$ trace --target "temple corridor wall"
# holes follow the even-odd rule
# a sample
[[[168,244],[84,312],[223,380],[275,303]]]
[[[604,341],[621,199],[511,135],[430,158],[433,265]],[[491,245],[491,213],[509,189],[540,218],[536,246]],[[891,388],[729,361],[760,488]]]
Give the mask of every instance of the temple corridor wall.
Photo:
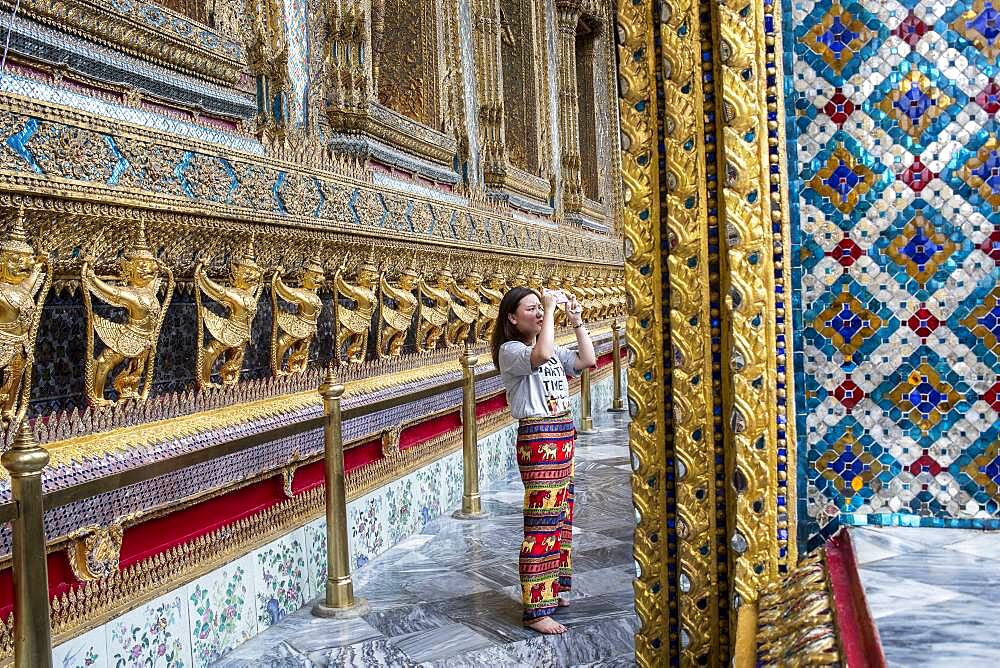
[[[486,345],[504,292],[515,285],[567,290],[581,301],[603,369],[610,365],[612,322],[625,316],[621,183],[612,3],[605,0],[524,0],[519,17],[505,15],[500,0],[188,0],[164,3],[126,0],[0,1],[11,40],[0,81],[0,404],[0,439],[35,439],[51,456],[42,474],[43,491],[71,499],[44,508],[54,640],[60,644],[215,569],[218,549],[231,529],[254,551],[273,526],[299,526],[320,514],[323,454],[322,430],[304,427],[324,411],[317,389],[331,366],[346,389],[343,405],[369,408],[342,425],[348,493],[355,497],[382,492],[419,471],[453,469],[462,434],[460,390],[433,392],[463,376],[457,357],[469,347],[480,375],[492,369]],[[593,85],[577,95],[575,43],[559,30],[585,20],[601,33],[590,51]],[[497,378],[476,383],[483,431],[503,430],[512,422]],[[568,99],[588,111],[587,164],[603,166],[584,197],[580,191],[580,134],[575,113],[563,114]],[[0,662],[11,652],[13,599],[0,595]],[[0,524],[0,578],[9,576],[12,532]],[[10,476],[0,469],[0,507],[12,508]],[[156,476],[122,486],[118,473],[155,470]],[[576,337],[562,320],[556,338],[568,346]],[[226,454],[228,445],[249,438],[253,446]],[[519,107],[519,91],[531,91],[533,103]]]
[[[794,268],[795,372],[799,460],[799,518],[823,526],[836,517],[846,523],[1000,527],[1000,225],[1000,59],[997,12],[989,2],[938,0],[869,0],[849,3],[798,0],[784,3],[785,111]]]

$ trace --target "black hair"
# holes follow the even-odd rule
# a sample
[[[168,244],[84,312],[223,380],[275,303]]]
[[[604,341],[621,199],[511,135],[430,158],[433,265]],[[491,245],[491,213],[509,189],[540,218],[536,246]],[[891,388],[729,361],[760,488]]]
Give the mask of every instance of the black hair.
[[[537,295],[536,291],[526,287],[518,286],[510,289],[503,297],[498,308],[498,313],[490,343],[492,356],[495,365],[499,370],[499,352],[502,345],[513,340],[521,340],[522,336],[508,316],[515,313],[521,301],[528,295]]]

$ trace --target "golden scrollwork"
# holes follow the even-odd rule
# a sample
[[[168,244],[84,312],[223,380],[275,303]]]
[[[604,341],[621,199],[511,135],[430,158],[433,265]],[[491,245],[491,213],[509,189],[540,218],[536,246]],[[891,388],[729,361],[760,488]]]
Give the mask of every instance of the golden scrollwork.
[[[85,582],[105,578],[114,573],[118,572],[121,548],[124,531],[123,522],[119,520],[105,526],[88,526],[74,532],[66,538],[71,541],[65,550],[73,573],[80,581]]]
[[[421,278],[418,283],[419,300],[418,315],[418,325],[416,343],[418,351],[428,351],[436,349],[443,336],[447,339],[449,318],[454,306],[454,299],[450,291],[455,280],[448,261],[435,275],[433,284]]]
[[[264,286],[262,269],[255,260],[254,244],[252,238],[246,249],[238,253],[231,263],[228,285],[209,278],[203,261],[199,261],[195,271],[195,291],[198,320],[197,331],[196,378],[199,388],[231,387],[239,383],[246,347],[251,337],[251,326],[256,315]],[[208,297],[225,311],[225,315],[220,315],[203,303],[204,297]],[[215,374],[219,376],[219,382],[214,381]]]
[[[716,17],[722,41],[719,53],[720,75],[717,84],[721,106],[720,174],[722,247],[726,255],[722,280],[725,308],[723,312],[723,373],[728,379],[730,393],[723,405],[729,446],[726,465],[730,486],[727,505],[730,509],[729,541],[732,557],[733,606],[742,617],[741,606],[754,601],[762,586],[778,578],[776,496],[777,490],[776,363],[774,265],[769,163],[761,158],[767,151],[767,77],[763,67],[766,46],[763,28],[763,1],[746,5],[726,0],[718,4]]]
[[[84,391],[89,404],[97,410],[130,400],[145,401],[149,393],[154,370],[158,337],[173,293],[174,279],[171,269],[155,257],[147,246],[144,227],[140,226],[135,241],[121,260],[119,275],[109,280],[98,277],[90,261],[85,260],[80,271],[87,325]],[[95,312],[92,295],[113,307],[124,310],[124,320],[112,320]],[[106,386],[110,380],[117,399],[109,399],[106,395]],[[100,339],[104,349],[95,356],[95,339]],[[159,295],[162,287],[165,295],[161,301]]]
[[[798,666],[843,666],[835,618],[835,607],[825,565],[825,553],[821,551],[806,558],[787,575],[770,583],[760,592],[758,600],[759,611],[756,638],[756,665],[769,667]]]
[[[310,346],[317,333],[317,324],[323,305],[317,293],[325,279],[325,269],[318,257],[312,257],[305,262],[300,272],[299,287],[290,286],[281,279],[281,267],[273,273],[271,281],[272,321],[271,368],[276,376],[304,372],[308,367]],[[293,306],[294,310],[286,310],[279,302],[279,298]]]
[[[6,428],[22,419],[26,412],[31,386],[31,372],[38,329],[43,307],[52,281],[52,273],[47,256],[38,256],[28,240],[24,225],[23,207],[6,238],[0,241],[0,373],[3,379],[0,388],[0,421]]]
[[[378,343],[376,351],[378,357],[396,357],[400,355],[405,344],[407,336],[413,323],[418,304],[418,300],[414,293],[421,276],[417,263],[417,257],[414,252],[410,265],[401,270],[395,282],[390,281],[384,272],[380,278],[380,297],[379,304],[381,325],[378,330]]]
[[[620,0],[618,4],[619,43],[620,111],[622,135],[622,172],[625,206],[622,213],[625,238],[625,281],[628,293],[630,317],[627,322],[626,337],[632,356],[628,371],[628,387],[630,448],[633,460],[632,490],[636,516],[633,551],[636,562],[635,605],[640,624],[635,639],[637,665],[647,668],[669,665],[677,656],[677,648],[669,635],[669,629],[677,624],[674,585],[668,580],[667,528],[669,484],[665,443],[670,437],[664,409],[664,376],[660,233],[660,211],[657,166],[657,114],[655,54],[652,0]]]
[[[353,282],[343,277],[346,272],[346,256],[334,276],[334,288],[336,296],[335,311],[336,352],[340,361],[349,364],[357,364],[365,361],[367,354],[369,337],[372,325],[372,318],[377,305],[377,292],[380,272],[376,264],[374,245],[370,253],[357,269]],[[350,301],[351,305],[343,303],[340,298]]]
[[[723,665],[730,649],[719,645],[721,636],[718,591],[718,521],[716,514],[716,488],[712,386],[711,309],[709,294],[708,213],[706,202],[705,131],[702,109],[704,104],[701,70],[702,28],[699,2],[669,2],[660,25],[663,78],[663,133],[665,228],[670,249],[667,260],[670,294],[669,314],[674,456],[677,468],[675,491],[678,530],[677,563],[683,586],[679,587],[677,607],[682,642],[680,649],[681,662],[696,665]],[[598,299],[604,296],[605,285],[597,286]]]

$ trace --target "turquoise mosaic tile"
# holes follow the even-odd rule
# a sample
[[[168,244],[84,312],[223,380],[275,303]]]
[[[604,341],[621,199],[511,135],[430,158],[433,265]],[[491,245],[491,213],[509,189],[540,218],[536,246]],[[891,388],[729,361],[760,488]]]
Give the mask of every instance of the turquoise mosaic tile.
[[[804,541],[830,523],[1000,528],[1000,236],[1000,12],[987,0],[871,0],[843,2],[783,1],[784,84],[793,266],[794,372],[797,408],[799,517]]]

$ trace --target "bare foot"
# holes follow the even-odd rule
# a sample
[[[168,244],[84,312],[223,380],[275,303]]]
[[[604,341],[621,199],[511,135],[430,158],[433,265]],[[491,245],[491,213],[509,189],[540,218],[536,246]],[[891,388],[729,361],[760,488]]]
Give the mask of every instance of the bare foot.
[[[547,634],[562,634],[567,630],[566,627],[553,620],[551,617],[545,616],[527,624],[528,627],[540,633]]]
[[[559,597],[558,602],[558,607],[567,607],[570,605],[570,601],[562,597]]]

